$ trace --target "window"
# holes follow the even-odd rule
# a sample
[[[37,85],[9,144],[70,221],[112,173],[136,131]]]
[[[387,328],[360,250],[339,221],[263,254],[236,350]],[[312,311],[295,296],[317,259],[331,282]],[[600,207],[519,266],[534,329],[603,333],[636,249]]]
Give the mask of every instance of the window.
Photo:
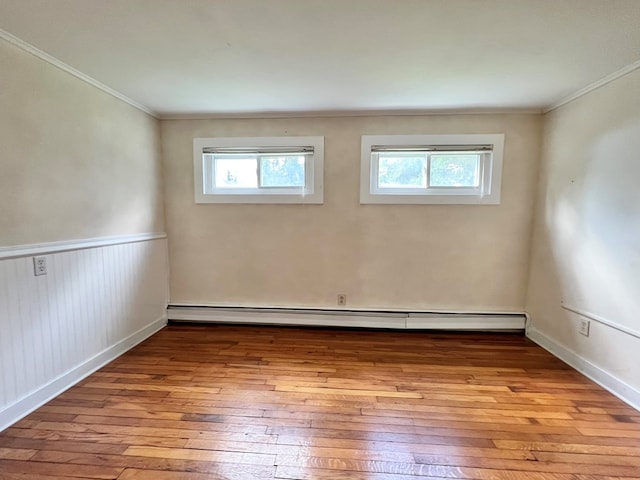
[[[323,161],[324,137],[228,137],[224,138],[194,138],[195,203],[304,203],[319,204],[323,203]]]
[[[467,135],[402,135],[362,136],[361,181],[360,203],[365,203],[398,204],[499,204],[504,134],[481,135],[471,134]]]

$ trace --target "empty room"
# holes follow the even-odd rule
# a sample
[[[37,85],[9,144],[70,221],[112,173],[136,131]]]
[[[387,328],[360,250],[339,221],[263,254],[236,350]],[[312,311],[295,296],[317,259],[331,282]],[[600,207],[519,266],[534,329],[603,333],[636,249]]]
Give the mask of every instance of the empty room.
[[[82,479],[153,480],[349,479],[596,480],[640,479],[640,0],[0,0],[0,480]]]

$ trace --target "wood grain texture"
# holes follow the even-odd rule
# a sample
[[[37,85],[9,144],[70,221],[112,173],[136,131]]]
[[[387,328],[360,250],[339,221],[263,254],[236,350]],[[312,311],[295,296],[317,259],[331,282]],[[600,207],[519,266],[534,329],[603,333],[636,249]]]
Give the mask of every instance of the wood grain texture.
[[[40,480],[46,478],[76,478],[132,480],[269,479],[371,479],[580,480],[640,479],[640,414],[519,334],[403,332],[212,325],[171,325],[0,434],[0,480]]]

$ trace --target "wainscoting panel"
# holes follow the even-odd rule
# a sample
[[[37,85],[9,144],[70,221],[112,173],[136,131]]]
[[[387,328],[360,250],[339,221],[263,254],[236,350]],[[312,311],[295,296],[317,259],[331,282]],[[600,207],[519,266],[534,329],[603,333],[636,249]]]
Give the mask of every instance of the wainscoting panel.
[[[34,276],[34,268],[33,247],[2,249],[0,257],[0,431],[110,360],[116,357],[166,324],[166,306],[168,302],[168,269],[166,236],[154,235],[122,237],[108,241],[101,239],[77,242],[77,250],[69,242],[38,245],[35,251],[46,259],[47,275]]]

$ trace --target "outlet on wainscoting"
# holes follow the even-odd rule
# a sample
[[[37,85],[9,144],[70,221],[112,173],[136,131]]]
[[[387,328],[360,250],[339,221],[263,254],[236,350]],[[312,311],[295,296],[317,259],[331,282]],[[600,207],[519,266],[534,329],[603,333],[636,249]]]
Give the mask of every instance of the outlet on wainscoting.
[[[46,275],[47,273],[47,266],[46,257],[44,256],[33,257],[34,270],[34,274],[35,276]]]
[[[579,330],[580,334],[584,335],[584,336],[588,337],[590,332],[590,321],[586,319],[581,319],[580,321]]]

